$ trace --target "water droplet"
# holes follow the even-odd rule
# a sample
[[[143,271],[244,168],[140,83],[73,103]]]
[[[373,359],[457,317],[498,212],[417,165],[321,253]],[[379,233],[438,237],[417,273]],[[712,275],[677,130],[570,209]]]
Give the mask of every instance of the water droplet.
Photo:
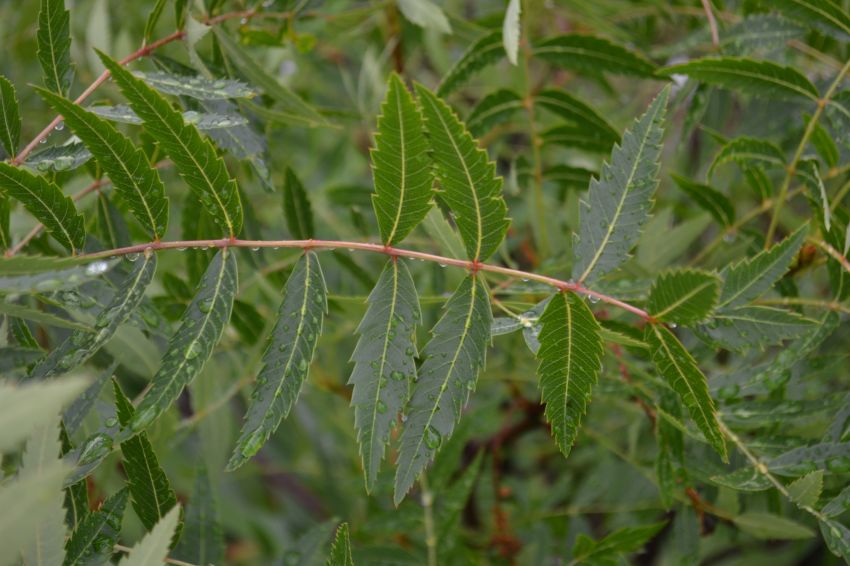
[[[243,25],[244,25],[248,23],[248,18],[246,17],[244,17],[240,19],[240,24]]]
[[[679,326],[675,323],[670,323],[669,325],[671,329],[675,329]]]
[[[416,353],[415,352],[414,348],[409,346],[409,347],[406,348],[405,353],[408,356],[412,356]]]
[[[103,261],[97,261],[90,264],[86,267],[86,274],[91,276],[101,274],[107,271],[108,267],[107,263]]]
[[[256,252],[260,250],[260,248],[258,247],[250,247],[251,251]]]
[[[45,144],[47,142],[46,138],[44,138],[39,141],[40,144]]]
[[[433,450],[437,449],[440,445],[442,437],[440,433],[432,426],[430,426],[426,429],[424,439],[426,444],[429,448]]]
[[[199,356],[201,352],[201,347],[197,342],[193,342],[185,354],[185,359],[189,360],[193,359]]]
[[[113,444],[112,439],[109,435],[101,432],[95,434],[86,441],[79,455],[78,464],[80,466],[91,463],[103,457],[110,452]]]
[[[125,256],[127,260],[131,262],[135,262],[139,257],[140,254],[136,253],[130,253]]]
[[[105,425],[110,428],[116,426],[118,423],[117,419],[113,417],[114,418],[109,418],[105,420]]]
[[[592,295],[588,295],[588,299],[591,303],[595,304],[599,302],[600,300],[600,298],[596,296]]]
[[[402,372],[395,370],[390,373],[390,377],[395,380],[399,381],[403,380],[405,376]]]
[[[387,406],[385,402],[381,400],[378,400],[376,404],[376,409],[378,413],[382,414],[386,413],[387,409]]]
[[[211,310],[213,305],[213,301],[210,297],[201,301],[198,305],[199,310],[204,313],[209,313]]]
[[[57,131],[62,131],[64,128],[64,123],[65,122],[61,121],[53,128]]]
[[[303,372],[307,369],[307,364],[306,360],[302,358],[299,363],[299,367],[298,365],[300,371]]]

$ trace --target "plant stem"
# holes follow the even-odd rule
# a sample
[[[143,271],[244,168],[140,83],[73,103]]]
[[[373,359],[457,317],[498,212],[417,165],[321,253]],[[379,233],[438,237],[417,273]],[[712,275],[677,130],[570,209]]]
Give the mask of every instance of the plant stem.
[[[821,248],[834,259],[850,274],[850,261],[840,252],[828,243],[818,238],[808,238],[807,241]]]
[[[719,36],[717,22],[714,15],[710,0],[702,0],[702,4],[709,26],[713,45],[715,48],[719,46]]]
[[[421,493],[421,498],[423,509],[423,518],[425,533],[425,542],[427,550],[428,559],[427,566],[437,566],[438,562],[437,558],[437,546],[438,542],[434,519],[433,508],[433,495],[428,486],[426,475],[423,474],[420,479]]]
[[[525,280],[531,280],[545,284],[563,291],[575,292],[604,302],[636,315],[648,322],[655,323],[654,319],[644,310],[610,296],[592,290],[572,281],[567,281],[544,275],[496,265],[448,257],[373,243],[335,240],[247,240],[224,238],[220,239],[165,241],[157,241],[81,255],[89,259],[98,259],[170,249],[201,248],[299,248],[305,250],[333,250],[338,248],[384,254],[393,257],[404,257],[464,268],[474,273],[480,271],[495,273]]]
[[[830,103],[832,97],[843,81],[844,77],[850,69],[850,60],[848,60],[839,72],[824,96],[817,103],[817,107],[810,119],[805,130],[802,138],[788,167],[776,201],[774,210],[765,239],[765,250],[771,246],[778,223],[780,213],[787,199],[791,181],[795,175],[797,166],[808,143],[826,106]]]

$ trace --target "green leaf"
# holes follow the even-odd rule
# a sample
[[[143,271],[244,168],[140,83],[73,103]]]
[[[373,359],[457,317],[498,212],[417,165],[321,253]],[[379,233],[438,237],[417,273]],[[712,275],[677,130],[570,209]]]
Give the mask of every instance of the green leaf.
[[[207,131],[232,128],[238,126],[247,124],[248,120],[243,116],[233,113],[225,113],[186,111],[182,113],[184,122],[194,124],[200,131]],[[118,105],[98,105],[87,108],[90,112],[110,121],[132,124],[142,124],[143,120],[128,105],[120,104]]]
[[[253,88],[243,82],[231,79],[220,79],[206,78],[202,76],[191,76],[179,75],[163,72],[136,72],[132,73],[153,88],[165,94],[188,97],[203,100],[223,100],[239,98],[252,98],[258,94]]]
[[[262,359],[263,366],[257,378],[241,433],[227,466],[231,471],[241,466],[259,450],[287,415],[296,401],[305,380],[313,358],[327,308],[327,293],[323,274],[317,256],[311,251],[302,256],[286,283],[277,319]]]
[[[467,126],[472,136],[481,136],[497,125],[508,121],[518,112],[522,111],[525,107],[522,98],[512,90],[500,89],[489,94],[479,101],[469,114],[466,121]]]
[[[831,474],[843,474],[850,454],[850,443],[842,442],[837,443],[831,442],[821,442],[823,443],[794,448],[767,461],[766,465],[773,474],[784,476],[798,476],[819,469]]]
[[[218,515],[217,504],[212,487],[206,465],[200,464],[197,468],[193,492],[186,509],[185,522],[178,546],[174,549],[174,557],[193,564],[201,565],[222,563],[224,559],[224,539]]]
[[[153,168],[142,150],[135,147],[131,141],[108,122],[83,109],[71,102],[44,90],[39,90],[39,94],[56,110],[79,138],[85,143],[120,195],[128,203],[133,214],[145,228],[151,236],[158,240],[163,237],[168,226],[168,200],[165,195],[165,188],[159,178],[159,173]]]
[[[71,403],[63,413],[62,417],[63,427],[68,435],[72,435],[78,431],[84,420],[94,406],[105,384],[112,376],[118,364],[116,361],[110,367],[100,373],[96,379]]]
[[[534,46],[534,56],[560,67],[585,73],[598,74],[605,72],[649,78],[654,77],[655,65],[642,56],[631,50],[602,38],[583,34],[566,34],[547,39]]]
[[[153,32],[162,14],[164,7],[168,0],[158,0],[150,12],[146,21],[144,32],[144,37],[145,43],[149,43],[153,35]]]
[[[772,98],[786,99],[805,98],[815,101],[819,98],[818,90],[806,77],[794,68],[780,65],[767,61],[754,60],[745,58],[727,57],[716,58],[712,57],[694,60],[687,63],[669,66],[659,70],[658,73],[663,76],[682,74],[709,84],[738,91],[747,94]]]
[[[504,48],[508,59],[512,64],[516,66],[518,61],[518,55],[521,32],[520,20],[521,14],[521,4],[520,0],[510,0],[507,8],[505,12],[505,16],[503,21],[502,34]]]
[[[789,41],[802,38],[805,34],[805,29],[790,21],[775,14],[752,14],[730,27],[721,35],[720,42],[721,50],[727,55],[743,56],[755,52],[769,53],[785,47]],[[707,38],[709,32],[705,30]]]
[[[74,71],[71,63],[70,52],[71,41],[70,34],[70,14],[65,8],[64,0],[41,0],[38,18],[38,28],[36,36],[37,46],[37,54],[42,71],[44,83],[49,90],[64,96],[68,94]]]
[[[413,280],[405,264],[399,258],[392,258],[386,264],[377,283],[368,298],[368,308],[357,329],[359,339],[351,358],[355,365],[348,383],[354,386],[351,403],[355,410],[355,422],[363,465],[367,492],[373,489],[392,427],[407,401],[409,388],[416,380],[416,352],[415,337],[416,327],[421,318],[418,296]]]
[[[764,383],[775,383],[798,362],[806,358],[813,352],[835,331],[839,324],[840,318],[836,312],[829,312],[814,325],[808,326],[808,333],[798,340],[779,351],[766,368],[759,375],[757,379]]]
[[[70,320],[63,319],[51,313],[9,302],[0,302],[0,314],[16,317],[23,320],[27,320],[41,324],[61,328],[67,328],[77,330],[84,332],[91,332],[95,329],[87,325]]]
[[[421,357],[424,361],[418,371],[419,377],[413,388],[411,399],[406,410],[408,417],[401,436],[395,483],[394,502],[399,504],[423,470],[434,457],[441,444],[448,440],[476,383],[479,372],[484,367],[492,319],[487,290],[478,278],[473,275],[464,279],[445,306],[442,316],[432,331],[432,337],[425,347]]]
[[[87,386],[86,381],[78,377],[70,376],[61,380],[42,383],[36,382],[24,385],[17,385],[7,382],[0,383],[0,453],[8,452],[15,447],[35,430],[51,422],[59,413],[61,409],[71,403]]]
[[[167,556],[173,538],[178,528],[180,513],[180,506],[176,505],[138,544],[134,546],[126,556],[119,562],[119,566],[149,566],[162,563]]]
[[[850,529],[835,520],[819,521],[821,532],[828,547],[831,552],[838,557],[843,558],[845,562],[850,562]]]
[[[779,11],[790,18],[809,25],[816,29],[826,32],[837,32],[839,38],[845,41],[850,33],[850,16],[842,5],[835,0],[775,0],[771,2],[770,7]]]
[[[542,132],[540,136],[546,146],[557,145],[572,148],[576,148],[588,152],[604,154],[608,154],[618,139],[613,138],[605,132],[597,129],[590,129],[586,126],[563,125],[550,128]]]
[[[831,518],[838,517],[850,508],[850,484],[842,489],[842,490],[837,496],[833,498],[821,509],[821,513],[826,516]]]
[[[805,539],[813,537],[814,533],[810,528],[795,521],[774,514],[759,512],[747,512],[732,519],[733,523],[741,530],[759,539],[769,539],[788,540]]]
[[[291,168],[287,167],[285,174],[285,181],[283,187],[283,210],[286,221],[287,229],[293,238],[303,240],[312,239],[315,235],[313,212],[306,192],[302,183]]]
[[[830,123],[832,132],[836,140],[840,142],[846,146],[850,146],[850,90],[843,90],[832,97],[825,108],[825,113]]]
[[[642,226],[648,217],[654,191],[658,183],[663,126],[670,89],[666,87],[656,98],[647,110],[623,136],[622,144],[615,146],[611,155],[611,163],[604,163],[601,178],[592,180],[586,202],[581,202],[581,219],[578,242],[575,247],[576,262],[572,271],[573,278],[580,282],[590,283],[617,267],[629,257],[629,252],[636,243]]]
[[[814,159],[803,159],[798,162],[797,169],[797,174],[802,178],[805,189],[805,194],[820,227],[827,233],[831,230],[831,212],[828,194],[825,186],[820,174],[818,161]]]
[[[119,539],[124,512],[129,494],[125,487],[104,501],[99,510],[89,514],[75,530],[66,544],[66,554],[63,566],[82,566],[94,563],[106,563],[111,557],[113,553],[113,548]]]
[[[496,175],[495,163],[490,161],[486,152],[480,148],[453,111],[446,103],[421,85],[417,84],[416,89],[422,106],[436,171],[441,187],[439,194],[453,212],[469,258],[476,261],[484,261],[494,253],[501,243],[510,223],[506,215],[506,205],[501,193],[502,179]]]
[[[709,213],[721,226],[729,226],[733,224],[735,220],[735,211],[732,202],[722,193],[707,185],[697,183],[675,174],[671,174],[671,177],[679,188],[698,206]]]
[[[411,22],[425,29],[431,29],[441,33],[449,34],[453,31],[445,14],[440,7],[430,0],[396,0],[396,4],[403,15]]]
[[[184,122],[182,115],[176,110],[160,95],[110,57],[100,53],[101,59],[136,113],[143,119],[146,130],[160,145],[173,162],[177,171],[197,198],[220,227],[231,237],[237,236],[242,226],[242,211],[237,184],[230,176],[221,157],[217,155],[214,146],[200,134],[195,126]]]
[[[700,328],[700,332],[706,335],[710,344],[735,351],[744,351],[753,347],[763,349],[767,346],[780,344],[782,341],[798,337],[810,329],[814,321],[804,318],[796,312],[771,307],[754,305],[732,308],[726,308],[716,314],[710,322]]]
[[[164,471],[161,467],[146,434],[142,433],[121,442],[122,464],[127,477],[127,483],[135,512],[146,529],[150,530],[173,508],[177,505],[177,498]],[[131,424],[136,413],[131,401],[126,397],[117,381],[113,380],[117,417],[123,429]]]
[[[268,192],[274,192],[275,188],[272,182],[271,173],[267,165],[269,159],[267,146],[264,138],[259,135],[249,124],[230,127],[210,129],[205,132],[222,148],[238,159],[247,161],[261,182],[264,189]],[[224,101],[206,101],[201,104],[209,111],[222,116],[228,117],[236,115],[237,108],[234,104]]]
[[[156,254],[150,252],[139,259],[130,273],[117,288],[111,301],[97,316],[94,323],[94,332],[83,330],[76,330],[48,355],[34,367],[31,373],[31,379],[42,379],[65,373],[84,363],[111,339],[118,327],[126,321],[131,314],[135,312],[142,300],[146,289],[153,279],[156,269]]]
[[[618,563],[615,557],[621,554],[626,554],[636,552],[643,548],[666,524],[665,522],[635,527],[625,527],[615,531],[598,541],[594,541],[585,535],[579,535],[573,550],[573,558],[575,563],[601,564]]]
[[[728,162],[735,162],[743,169],[759,165],[777,168],[784,168],[786,164],[785,156],[781,149],[769,141],[757,138],[747,137],[738,137],[725,144],[715,157],[709,168],[708,177],[712,176],[717,167]]]
[[[488,66],[502,59],[505,53],[502,41],[502,34],[497,30],[482,37],[470,46],[467,50],[445,75],[441,81],[436,92],[438,96],[445,98],[467,81],[476,73]]]
[[[237,275],[236,254],[231,250],[224,248],[218,252],[210,263],[200,283],[195,296],[181,318],[182,324],[169,342],[168,348],[152,381],[152,385],[143,399],[130,425],[133,432],[140,432],[162,414],[177,399],[184,387],[190,383],[201,370],[215,347],[229,319],[234,298],[237,291]]]
[[[256,61],[256,57],[243,50],[234,40],[229,37],[222,27],[213,26],[212,30],[223,51],[236,67],[251,83],[259,88],[267,95],[283,106],[284,110],[292,121],[310,127],[330,125],[324,117],[292,91],[266,72]]]
[[[4,194],[0,193],[0,251],[9,250],[12,246],[12,242],[10,232],[10,199],[5,196]]]
[[[744,259],[725,268],[720,277],[724,280],[717,309],[726,309],[748,303],[757,298],[774,285],[786,272],[804,242],[809,226],[805,224],[781,242],[751,258]]]
[[[330,555],[326,563],[327,566],[354,566],[353,559],[351,553],[351,544],[349,534],[349,528],[348,523],[341,523],[337,529],[336,534],[331,549]]]
[[[8,79],[0,74],[0,139],[6,151],[7,155],[12,156],[16,155],[18,147],[20,136],[21,121],[19,111],[19,106],[14,86]]]
[[[577,126],[594,132],[600,137],[611,140],[610,146],[620,141],[620,135],[605,119],[586,103],[561,90],[547,89],[536,94],[534,98],[535,104],[540,106],[563,118],[572,122]]]
[[[652,359],[658,372],[670,385],[683,401],[691,417],[724,461],[728,460],[725,442],[716,417],[715,405],[708,391],[706,379],[693,358],[669,329],[657,324],[649,324],[645,331],[645,340],[650,348]]]
[[[647,310],[656,320],[684,325],[689,325],[704,320],[712,313],[718,297],[720,280],[715,274],[695,269],[667,270],[658,275],[651,288],[647,306]]]
[[[63,258],[21,255],[7,258],[0,256],[0,292],[43,292],[76,287],[87,281],[98,278],[107,272],[116,265],[115,261],[90,260],[86,258]]]
[[[92,154],[83,143],[75,142],[69,142],[62,145],[49,147],[39,151],[35,152],[28,157],[24,165],[35,172],[41,173],[54,172],[71,171],[84,165],[92,158]]]
[[[727,487],[737,491],[754,492],[763,491],[768,489],[773,486],[769,479],[757,469],[751,466],[747,466],[728,474],[710,477],[712,482],[722,487]]]
[[[824,474],[823,470],[817,470],[801,477],[788,485],[788,491],[796,504],[801,507],[805,507],[814,508],[819,500],[823,487],[823,478]]]
[[[546,404],[545,415],[557,444],[564,456],[568,456],[577,434],[602,367],[603,344],[600,335],[600,327],[584,300],[575,293],[557,293],[548,303],[540,319],[542,326],[539,336],[540,347],[536,355],[539,361],[538,374],[542,400]]]
[[[427,153],[429,145],[425,137],[422,117],[412,97],[399,76],[393,73],[389,80],[386,96],[381,108],[381,114],[378,118],[378,130],[375,136],[375,147],[371,152],[375,191],[372,201],[383,243],[390,246],[401,242],[425,217],[433,204],[433,173]]]
[[[37,220],[41,222],[55,239],[73,253],[81,250],[85,241],[84,217],[78,213],[71,198],[64,195],[58,186],[42,177],[34,175],[25,170],[0,162],[0,188],[6,195],[19,201]]]

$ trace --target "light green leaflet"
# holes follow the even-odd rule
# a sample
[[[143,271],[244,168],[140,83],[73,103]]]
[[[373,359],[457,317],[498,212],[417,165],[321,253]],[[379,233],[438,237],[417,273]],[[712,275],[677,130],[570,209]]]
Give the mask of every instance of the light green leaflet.
[[[492,320],[488,294],[482,282],[473,274],[463,280],[445,306],[443,315],[432,331],[432,338],[424,348],[423,359],[406,413],[408,417],[401,436],[395,483],[394,502],[398,505],[441,446],[451,435],[471,392],[475,387],[479,372],[484,367]]]
[[[441,187],[439,194],[453,212],[457,226],[465,245],[469,259],[483,262],[498,249],[510,224],[505,203],[501,193],[502,179],[496,175],[495,164],[489,160],[487,153],[481,149],[448,105],[422,85],[416,84],[416,90],[422,107],[436,171]]]
[[[517,65],[521,28],[520,22],[521,12],[521,4],[520,0],[510,0],[504,16],[502,34],[504,48],[508,59],[513,65]]]
[[[219,251],[210,263],[200,282],[194,298],[182,317],[180,327],[170,340],[168,348],[152,381],[152,385],[139,406],[130,426],[134,432],[142,431],[172,405],[183,389],[201,370],[215,347],[230,317],[233,301],[237,291],[237,276],[236,253],[225,248]]]
[[[664,76],[683,74],[703,82],[757,96],[785,99],[806,98],[817,102],[819,95],[817,88],[803,75],[792,67],[783,66],[767,61],[760,61],[744,58],[726,57],[720,58],[712,57],[692,61],[683,64],[666,67],[657,72]]]
[[[118,328],[134,312],[144,296],[145,290],[152,280],[156,270],[156,255],[152,253],[138,259],[132,271],[116,290],[112,300],[98,315],[94,324],[94,332],[83,330],[76,330],[71,335],[34,367],[31,373],[31,379],[41,379],[64,373],[81,365],[99,350],[113,335]]]
[[[162,563],[168,554],[172,539],[177,528],[181,511],[177,504],[137,545],[133,547],[127,555],[119,562],[119,566],[149,566]]]
[[[87,382],[79,377],[69,376],[68,378],[58,381],[46,383],[33,383],[25,385],[13,385],[7,382],[0,383],[0,453],[6,452],[15,447],[33,431],[51,421],[63,407],[68,405],[86,388]]]
[[[604,163],[601,178],[592,180],[586,200],[581,203],[579,240],[575,248],[576,261],[572,271],[573,278],[580,282],[590,283],[617,267],[628,258],[631,249],[637,242],[642,225],[646,222],[652,201],[652,196],[658,183],[658,173],[666,105],[670,90],[667,86],[651,104],[648,109],[623,136],[621,145],[615,146],[611,156],[611,163]]]
[[[538,372],[542,401],[546,404],[545,415],[557,444],[564,455],[568,456],[576,437],[592,393],[602,368],[603,345],[599,325],[583,299],[574,293],[557,293],[548,303],[541,318],[542,328],[539,335],[540,347],[537,352],[539,363]]]
[[[650,347],[653,361],[659,374],[664,377],[686,406],[692,419],[708,441],[720,455],[723,460],[727,461],[727,452],[725,442],[717,420],[714,403],[709,393],[706,379],[693,358],[669,329],[659,324],[647,324],[645,332],[645,340]]]
[[[78,213],[74,204],[70,197],[65,196],[56,184],[22,169],[0,162],[0,191],[22,203],[31,214],[44,225],[50,234],[61,244],[73,253],[80,251],[85,241],[84,217]]]
[[[98,510],[90,513],[86,517],[75,530],[66,544],[66,556],[63,566],[84,566],[93,562],[106,563],[111,558],[114,546],[119,539],[124,512],[129,495],[129,491],[125,487],[105,500]]]
[[[708,317],[714,308],[718,295],[720,281],[716,275],[704,271],[693,269],[682,269],[663,272],[656,279],[651,289],[647,307],[647,310],[656,320],[684,325],[692,324],[703,320]]]
[[[452,30],[449,21],[442,9],[431,0],[396,0],[397,7],[405,17],[410,21],[420,27],[437,31],[441,33],[450,34]]]
[[[433,204],[433,174],[427,153],[429,144],[425,138],[422,117],[413,99],[398,74],[392,74],[389,80],[386,96],[381,108],[381,114],[378,118],[378,129],[371,155],[375,190],[372,201],[383,243],[387,245],[395,245],[404,239],[425,217]]]
[[[20,135],[21,121],[19,113],[19,106],[14,87],[10,81],[0,74],[0,141],[9,156],[14,156],[17,151]]]
[[[180,175],[219,226],[231,237],[238,236],[242,226],[242,208],[236,181],[230,177],[223,160],[216,152],[211,142],[202,136],[194,125],[185,122],[181,113],[173,108],[163,97],[108,56],[100,53],[101,59],[128,100],[131,107],[144,122],[144,127],[171,159]]]
[[[259,450],[289,412],[296,401],[307,375],[322,328],[324,315],[327,310],[326,285],[316,253],[308,252],[302,256],[286,283],[283,300],[278,311],[278,317],[262,359],[263,366],[257,378],[241,433],[227,466],[227,470],[234,470],[243,464]]]
[[[73,68],[71,63],[70,52],[71,41],[70,34],[70,13],[65,9],[64,0],[41,0],[38,18],[38,28],[36,36],[37,44],[37,55],[41,66],[45,86],[50,90],[61,95],[67,95],[73,76]]]
[[[416,380],[416,358],[415,331],[421,317],[418,297],[413,280],[405,264],[399,258],[392,258],[386,264],[377,283],[368,298],[368,308],[358,327],[359,340],[351,358],[355,365],[348,383],[354,386],[351,403],[355,410],[355,422],[363,465],[367,491],[373,489],[391,430],[407,400],[410,387]]]
[[[808,230],[808,225],[804,224],[784,240],[768,249],[761,252],[753,257],[742,260],[725,268],[721,274],[724,281],[722,288],[718,305],[718,309],[730,308],[748,303],[757,298],[768,289],[785,274],[803,243]]]

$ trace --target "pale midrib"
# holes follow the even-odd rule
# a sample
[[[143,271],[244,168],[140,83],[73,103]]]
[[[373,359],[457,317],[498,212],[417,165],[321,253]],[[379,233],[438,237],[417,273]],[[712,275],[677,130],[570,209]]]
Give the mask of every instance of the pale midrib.
[[[820,9],[812,4],[801,2],[797,0],[792,0],[798,5],[802,6],[806,9],[809,9],[817,13],[826,19],[833,23],[845,32],[850,34],[850,27],[847,27],[844,23],[840,21],[824,10]]]
[[[14,153],[16,150],[15,144],[12,136],[13,124],[9,117],[9,113],[7,111],[7,105],[5,99],[0,104],[0,108],[3,120],[4,128],[4,132],[7,136],[6,140],[9,144],[9,148],[10,153]],[[11,92],[10,97],[15,96]]]
[[[747,78],[752,78],[759,79],[772,84],[783,86],[800,94],[811,100],[817,100],[817,95],[813,95],[810,91],[799,85],[794,84],[772,76],[750,72],[739,69],[734,69],[722,68],[720,69],[716,68],[710,68],[709,72],[722,74],[725,73],[734,76],[741,76]]]
[[[660,318],[674,310],[707,287],[714,281],[710,281],[696,287],[672,303],[666,308],[660,312],[654,314],[654,318]]]
[[[573,337],[572,316],[573,314],[569,303],[564,296],[565,312],[565,319],[567,327],[566,371],[564,387],[564,393],[562,409],[563,430],[566,435],[567,427],[568,422],[567,415],[567,409],[571,380]],[[562,440],[566,449],[566,438]]]
[[[675,368],[679,376],[680,381],[684,382],[694,401],[694,403],[702,416],[707,428],[711,429],[709,425],[711,421],[705,411],[701,403],[699,402],[697,393],[691,385],[686,377],[684,372],[677,362],[675,357],[669,348],[666,341],[656,326],[653,326],[653,331],[658,339],[662,347],[666,353],[670,361]]]
[[[736,300],[761,280],[758,278],[750,278],[748,282],[743,285],[737,292],[730,297],[724,300],[719,306],[722,307],[728,305]],[[762,273],[767,272],[777,265],[784,254],[778,254],[776,259],[768,264],[762,271]],[[746,262],[741,268],[745,270],[752,266],[752,262]],[[727,278],[727,282],[731,277],[731,273]]]
[[[401,174],[398,205],[393,225],[389,236],[387,239],[387,244],[391,245],[396,234],[401,217],[407,185],[406,180],[406,152],[403,113],[401,99],[402,94],[397,94],[396,101],[396,107],[399,123],[399,149],[401,158],[400,163],[400,170]]]
[[[76,247],[73,242],[73,239],[70,234],[66,229],[62,222],[50,207],[41,199],[39,195],[31,190],[25,185],[13,177],[6,175],[4,176],[9,179],[37,200],[48,214],[54,219],[59,228],[66,237],[71,248],[72,254],[76,252]],[[62,198],[68,198],[63,196]]]
[[[104,312],[104,314],[108,313],[119,312],[125,308],[127,304],[135,300],[137,291],[137,287],[145,276],[147,271],[147,265],[154,256],[152,254],[144,259],[145,264],[140,267],[138,275],[133,281],[132,285],[123,294],[123,298],[119,303],[109,306]],[[113,317],[108,324],[92,335],[94,338],[90,344],[96,344],[100,342],[104,336],[112,333],[122,323],[126,317]]]
[[[63,95],[62,90],[61,80],[58,72],[58,65],[56,56],[55,43],[55,39],[52,33],[52,26],[53,20],[56,15],[53,11],[48,11],[46,18],[46,32],[48,36],[49,46],[49,55],[52,63],[51,68],[55,83],[57,92]]]
[[[150,482],[150,487],[158,517],[162,518],[163,514],[161,508],[159,498],[156,487],[156,483],[153,477],[150,463],[147,456],[147,452],[145,449],[144,442],[140,436],[137,440],[143,458],[146,471],[147,472],[146,477]]]
[[[579,279],[579,283],[583,282],[589,275],[595,267],[599,260],[616,228],[621,215],[625,201],[630,193],[633,180],[639,166],[642,162],[641,158],[644,152],[647,140],[651,134],[655,115],[650,120],[640,144],[640,148],[638,154],[634,160],[633,165],[626,182],[620,200],[617,205],[614,216],[604,237],[591,261]],[[611,167],[613,167],[613,158]]]

